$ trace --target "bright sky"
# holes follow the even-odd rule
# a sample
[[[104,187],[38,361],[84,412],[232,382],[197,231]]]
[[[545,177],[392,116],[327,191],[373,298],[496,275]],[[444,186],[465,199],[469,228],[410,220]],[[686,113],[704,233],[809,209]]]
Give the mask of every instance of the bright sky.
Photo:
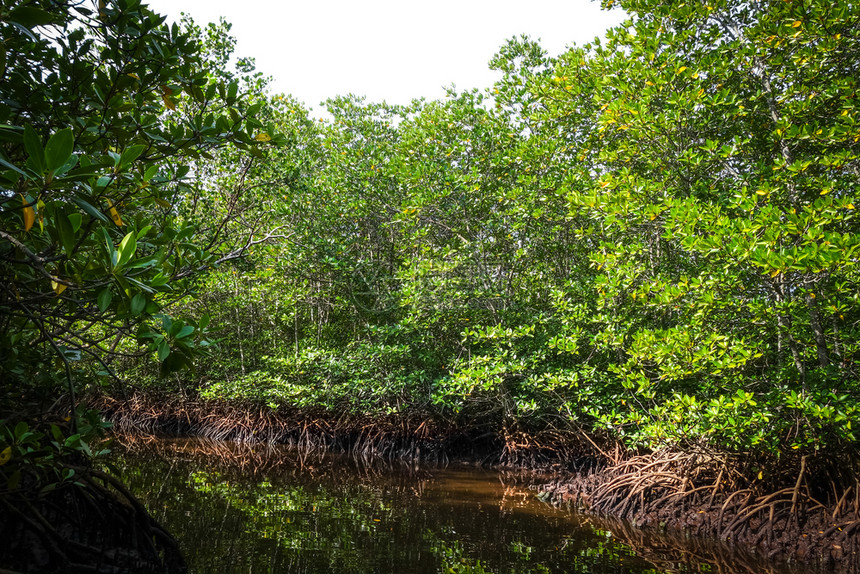
[[[555,56],[570,44],[585,44],[625,18],[623,11],[601,11],[599,3],[586,0],[437,0],[430,2],[391,0],[145,0],[155,11],[168,16],[168,22],[178,20],[181,12],[189,13],[200,26],[224,16],[233,26],[231,33],[237,38],[236,56],[255,58],[258,70],[274,78],[273,92],[290,94],[314,109],[327,98],[350,93],[367,96],[368,100],[404,104],[419,96],[434,99],[444,97],[444,86],[454,85],[459,89],[490,87],[496,76],[487,63],[507,38],[524,34],[541,41],[542,47]]]

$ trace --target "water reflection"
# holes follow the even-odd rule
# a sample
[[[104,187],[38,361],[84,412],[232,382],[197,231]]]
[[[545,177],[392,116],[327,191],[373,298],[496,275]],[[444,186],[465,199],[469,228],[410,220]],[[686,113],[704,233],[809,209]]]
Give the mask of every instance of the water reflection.
[[[402,573],[554,573],[759,572],[776,571],[742,553],[726,561],[711,550],[655,538],[623,524],[583,518],[539,503],[527,487],[527,476],[468,467],[432,468],[268,447],[253,447],[193,439],[149,441],[122,439],[113,461],[132,488],[158,520],[178,537],[192,572],[257,573],[393,572]]]

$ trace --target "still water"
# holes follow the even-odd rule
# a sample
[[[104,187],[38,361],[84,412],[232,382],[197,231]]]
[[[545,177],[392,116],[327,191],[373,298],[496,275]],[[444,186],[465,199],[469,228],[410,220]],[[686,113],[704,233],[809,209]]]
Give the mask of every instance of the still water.
[[[192,573],[405,573],[566,573],[759,572],[786,573],[739,550],[715,543],[643,532],[623,523],[596,520],[545,505],[528,486],[536,477],[463,466],[441,468],[358,460],[345,456],[187,439],[146,441],[125,439],[114,447],[113,464],[156,519],[178,538]]]

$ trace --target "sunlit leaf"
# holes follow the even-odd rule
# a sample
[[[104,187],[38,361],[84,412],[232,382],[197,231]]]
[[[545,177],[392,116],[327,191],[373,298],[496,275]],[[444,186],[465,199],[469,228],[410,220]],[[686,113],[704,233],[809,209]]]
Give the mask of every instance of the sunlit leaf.
[[[108,207],[108,211],[110,216],[112,220],[117,226],[121,227],[125,225],[119,213],[115,207],[110,199],[107,199]]]

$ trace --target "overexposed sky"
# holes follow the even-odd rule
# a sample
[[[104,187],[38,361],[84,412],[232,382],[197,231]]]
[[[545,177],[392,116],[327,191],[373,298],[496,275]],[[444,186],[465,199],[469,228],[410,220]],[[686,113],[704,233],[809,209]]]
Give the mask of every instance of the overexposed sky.
[[[542,47],[555,56],[570,44],[585,44],[625,18],[623,11],[601,11],[599,3],[586,0],[441,0],[420,3],[408,0],[143,0],[156,11],[168,16],[168,22],[178,20],[181,12],[189,13],[200,26],[224,16],[233,25],[232,33],[237,39],[236,56],[256,58],[258,70],[273,78],[272,91],[290,94],[317,110],[326,98],[350,93],[367,96],[369,100],[405,104],[418,97],[434,99],[444,96],[444,86],[454,85],[459,89],[490,87],[496,76],[487,64],[507,38],[524,34],[540,40]]]

